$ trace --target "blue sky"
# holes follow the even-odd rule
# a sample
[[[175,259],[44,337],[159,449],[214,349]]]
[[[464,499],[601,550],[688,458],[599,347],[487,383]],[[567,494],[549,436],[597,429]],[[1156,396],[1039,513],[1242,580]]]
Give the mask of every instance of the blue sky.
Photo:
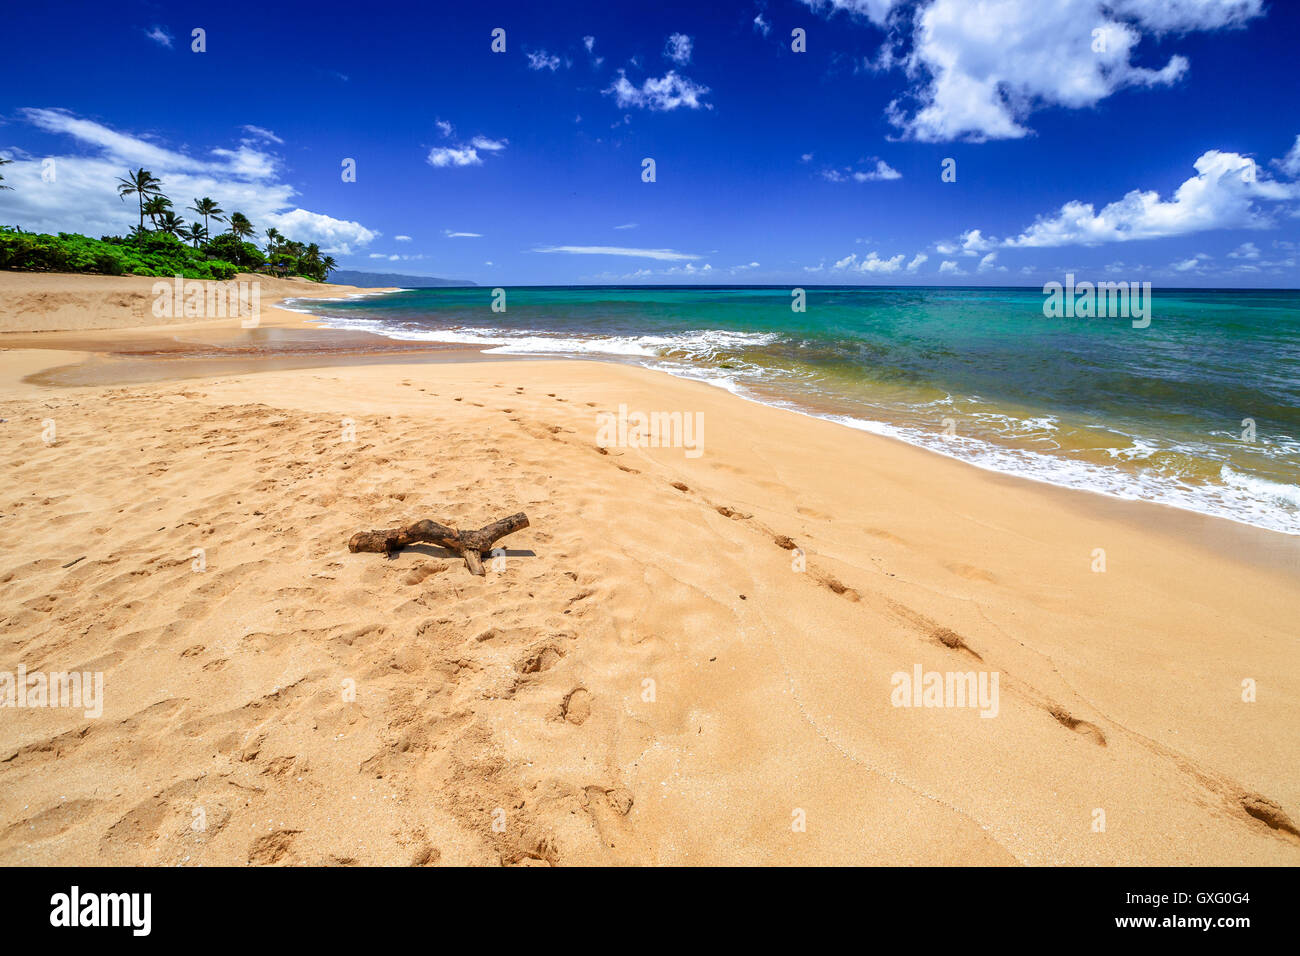
[[[488,285],[621,282],[975,284],[1040,285],[1066,273],[1183,286],[1300,286],[1300,75],[1295,68],[1300,9],[1279,0],[778,0],[728,3],[312,4],[296,12],[271,4],[125,3],[10,5],[0,46],[7,74],[0,92],[0,154],[15,161],[0,171],[15,190],[0,192],[0,222],[41,230],[124,233],[137,216],[113,191],[113,178],[131,165],[151,168],[184,216],[192,196],[209,195],[294,238],[318,242],[348,268],[464,278]],[[505,29],[505,53],[491,51],[493,29]],[[206,52],[191,51],[194,28],[205,30]],[[941,181],[942,163],[955,159],[956,182]],[[646,157],[655,159],[656,182],[641,181]],[[795,28],[806,31],[806,52],[791,50]],[[356,161],[355,183],[340,176],[346,157]]]

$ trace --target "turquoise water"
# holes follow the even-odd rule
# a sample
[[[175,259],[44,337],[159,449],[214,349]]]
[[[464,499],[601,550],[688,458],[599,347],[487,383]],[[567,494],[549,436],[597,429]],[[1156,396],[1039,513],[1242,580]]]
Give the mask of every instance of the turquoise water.
[[[505,312],[492,311],[492,290],[485,288],[430,289],[299,305],[340,327],[365,329],[395,338],[475,344],[492,353],[574,355],[629,361],[718,385],[755,400],[793,407],[861,429],[886,434],[992,469],[1126,498],[1151,500],[1300,535],[1300,291],[1153,290],[1149,328],[1134,328],[1127,318],[1046,318],[1041,289],[808,287],[805,313],[793,312],[789,287],[508,287]]]

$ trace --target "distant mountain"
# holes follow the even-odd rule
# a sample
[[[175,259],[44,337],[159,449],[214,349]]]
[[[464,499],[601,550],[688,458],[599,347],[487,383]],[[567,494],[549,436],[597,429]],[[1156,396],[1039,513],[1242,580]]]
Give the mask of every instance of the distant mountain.
[[[477,285],[471,281],[439,278],[438,277],[366,272],[350,270],[336,270],[330,273],[328,282],[366,288],[396,287],[407,288],[456,287],[467,287]]]

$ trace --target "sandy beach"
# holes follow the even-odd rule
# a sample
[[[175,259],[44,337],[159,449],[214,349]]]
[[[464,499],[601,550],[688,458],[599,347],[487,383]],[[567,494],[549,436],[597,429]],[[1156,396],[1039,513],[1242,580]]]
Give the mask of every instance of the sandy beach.
[[[8,865],[482,864],[1299,865],[1300,539],[1146,503],[1125,502],[997,474],[907,445],[637,367],[592,361],[510,360],[315,328],[305,315],[269,308],[256,331],[224,321],[159,325],[148,312],[150,280],[0,273],[0,424],[5,480],[0,488],[0,671],[103,673],[102,715],[67,707],[0,709],[0,863]],[[466,530],[521,510],[529,519],[482,578],[442,548],[419,544],[392,557],[347,551],[351,534],[430,518]],[[698,448],[599,446],[599,428],[623,408],[699,415]],[[985,706],[899,706],[898,677],[919,673],[996,675],[996,699]],[[356,288],[267,281],[264,297],[355,294]]]

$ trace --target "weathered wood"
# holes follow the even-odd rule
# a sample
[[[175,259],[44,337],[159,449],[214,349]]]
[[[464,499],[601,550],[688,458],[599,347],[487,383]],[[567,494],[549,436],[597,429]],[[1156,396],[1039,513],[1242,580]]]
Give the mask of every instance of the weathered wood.
[[[391,553],[413,543],[430,543],[452,550],[463,557],[470,572],[481,577],[485,574],[481,555],[490,550],[498,539],[529,526],[529,521],[524,513],[516,513],[477,530],[460,531],[428,519],[416,522],[404,528],[358,532],[349,539],[348,546],[351,552]]]

